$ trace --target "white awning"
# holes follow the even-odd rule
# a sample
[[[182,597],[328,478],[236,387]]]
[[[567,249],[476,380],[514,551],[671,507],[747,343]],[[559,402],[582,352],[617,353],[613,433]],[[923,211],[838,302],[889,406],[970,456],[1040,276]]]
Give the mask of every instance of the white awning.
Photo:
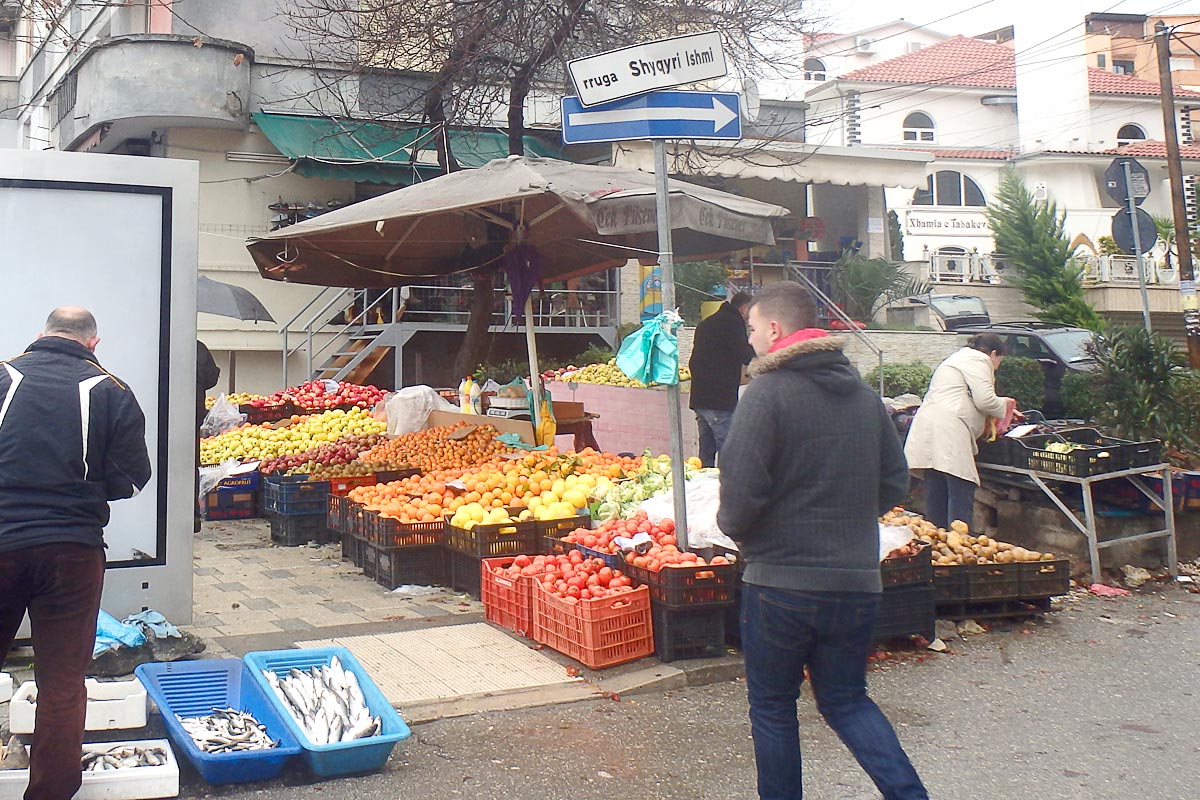
[[[668,156],[672,174],[717,176],[730,178],[791,181],[805,183],[916,189],[927,185],[927,164],[935,159],[929,152],[855,147],[841,147],[761,140],[742,140],[731,145],[717,142],[691,144],[668,142]],[[655,168],[650,142],[617,142],[613,146],[613,165],[651,172]]]

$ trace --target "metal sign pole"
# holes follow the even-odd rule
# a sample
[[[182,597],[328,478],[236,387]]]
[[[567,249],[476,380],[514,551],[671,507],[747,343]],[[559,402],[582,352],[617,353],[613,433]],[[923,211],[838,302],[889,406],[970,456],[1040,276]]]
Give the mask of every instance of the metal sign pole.
[[[663,310],[674,310],[676,306],[668,183],[668,173],[665,143],[662,139],[654,139],[653,146],[655,165],[656,197],[656,210],[662,286]],[[671,458],[677,547],[685,551],[689,548],[689,541],[686,510],[686,493],[682,430],[681,393],[678,382],[668,386],[668,412],[671,442]]]
[[[1145,328],[1147,332],[1151,331],[1151,322],[1143,254],[1137,215],[1137,209],[1133,193],[1130,161],[1126,160],[1122,162],[1126,187],[1126,200],[1131,223],[1136,259],[1139,286],[1143,308],[1142,312]]]

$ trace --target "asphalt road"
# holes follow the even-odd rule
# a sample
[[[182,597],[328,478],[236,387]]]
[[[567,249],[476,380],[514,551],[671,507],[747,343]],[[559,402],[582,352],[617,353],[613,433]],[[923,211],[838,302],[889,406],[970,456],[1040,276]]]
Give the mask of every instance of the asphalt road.
[[[1200,597],[1173,587],[1119,599],[1082,598],[1039,621],[999,626],[992,632],[953,642],[950,654],[910,653],[902,660],[886,662],[871,674],[872,694],[892,720],[934,798],[1003,800],[1109,799],[1178,800],[1200,796]],[[744,683],[734,681],[668,692],[445,720],[416,726],[412,738],[399,745],[384,773],[314,783],[298,772],[274,783],[237,787],[211,787],[186,774],[182,797],[330,798],[520,798],[524,800],[607,800],[618,797],[707,800],[756,797]],[[879,797],[847,751],[820,720],[806,691],[801,714],[807,796],[835,800]]]

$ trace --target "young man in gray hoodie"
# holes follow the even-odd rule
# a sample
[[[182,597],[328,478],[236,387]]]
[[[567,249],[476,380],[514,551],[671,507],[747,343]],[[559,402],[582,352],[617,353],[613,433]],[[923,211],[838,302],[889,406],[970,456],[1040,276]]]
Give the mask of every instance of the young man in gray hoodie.
[[[720,529],[738,543],[746,563],[741,625],[759,791],[761,800],[800,800],[803,796],[797,701],[807,666],[819,711],[858,760],[886,800],[927,800],[927,793],[887,719],[866,694],[866,669],[880,597],[878,516],[903,499],[908,485],[908,471],[899,440],[879,397],[865,384],[842,352],[842,342],[816,327],[816,307],[810,294],[798,284],[782,283],[765,287],[749,308],[748,338],[758,357],[750,366],[752,380],[739,403],[721,457]]]

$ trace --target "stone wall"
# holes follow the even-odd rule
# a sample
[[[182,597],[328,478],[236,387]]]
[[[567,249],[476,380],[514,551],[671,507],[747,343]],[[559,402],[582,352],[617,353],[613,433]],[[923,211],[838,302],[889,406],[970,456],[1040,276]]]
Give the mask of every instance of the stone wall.
[[[885,364],[904,363],[918,361],[934,369],[945,358],[963,345],[963,341],[957,334],[931,331],[894,331],[873,330],[863,332],[882,351]],[[841,334],[847,340],[846,353],[851,362],[865,375],[878,366],[878,358],[860,338],[851,333]]]

